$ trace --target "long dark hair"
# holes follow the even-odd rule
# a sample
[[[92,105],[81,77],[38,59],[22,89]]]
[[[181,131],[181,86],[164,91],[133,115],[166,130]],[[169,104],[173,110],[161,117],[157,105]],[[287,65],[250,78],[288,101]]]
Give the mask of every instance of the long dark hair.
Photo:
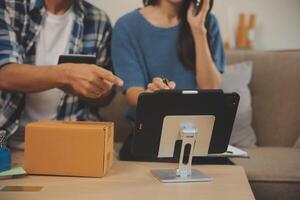
[[[195,45],[194,38],[193,38],[190,26],[187,20],[187,13],[190,3],[194,0],[183,0],[182,5],[179,12],[180,23],[179,30],[179,35],[177,45],[177,52],[179,59],[184,66],[190,69],[195,70],[196,59],[195,56]],[[210,12],[213,6],[214,0],[210,0],[210,8],[208,14],[208,18],[207,16],[205,24],[207,31],[207,36],[210,52],[213,58],[213,60],[215,60],[213,56],[211,42],[212,39],[211,34],[208,27],[210,23]],[[159,0],[143,0],[143,2],[145,6],[150,5],[155,5],[157,4]]]

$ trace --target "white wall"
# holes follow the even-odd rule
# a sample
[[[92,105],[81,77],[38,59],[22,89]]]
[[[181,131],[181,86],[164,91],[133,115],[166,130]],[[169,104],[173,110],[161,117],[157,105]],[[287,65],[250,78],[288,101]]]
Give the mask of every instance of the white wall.
[[[256,40],[255,49],[300,49],[300,0],[216,0],[214,11],[217,16],[218,17],[223,34],[224,39],[229,39],[235,32],[236,26],[238,22],[238,16],[240,12],[251,13],[256,13],[257,17]],[[228,20],[228,15],[231,15],[232,20]],[[230,23],[232,23],[233,28],[230,29]]]
[[[234,36],[239,13],[241,12],[250,13],[256,13],[257,17],[256,38],[255,49],[300,49],[300,0],[215,0],[214,12],[219,20],[224,40],[227,40],[234,44]],[[133,10],[134,9],[142,6],[142,0],[88,0],[91,2],[106,11],[110,16],[113,23],[122,15]]]
[[[121,16],[128,12],[129,12],[137,8],[142,6],[142,0],[86,0],[96,5],[102,9],[107,12],[107,13],[110,17],[113,23]]]

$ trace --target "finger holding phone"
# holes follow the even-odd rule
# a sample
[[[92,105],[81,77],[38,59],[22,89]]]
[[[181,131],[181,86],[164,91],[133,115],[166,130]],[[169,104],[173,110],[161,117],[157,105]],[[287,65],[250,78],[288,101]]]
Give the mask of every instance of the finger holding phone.
[[[196,2],[192,1],[188,10],[187,19],[191,29],[193,36],[196,37],[200,35],[201,36],[206,36],[207,32],[207,30],[205,26],[206,19],[210,8],[210,0],[197,0],[195,1]]]

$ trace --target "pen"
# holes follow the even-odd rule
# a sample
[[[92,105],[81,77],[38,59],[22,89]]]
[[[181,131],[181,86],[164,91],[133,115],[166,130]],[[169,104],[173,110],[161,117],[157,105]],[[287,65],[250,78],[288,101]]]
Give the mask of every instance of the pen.
[[[162,78],[164,84],[168,86],[169,88],[168,82],[170,81],[166,78]]]

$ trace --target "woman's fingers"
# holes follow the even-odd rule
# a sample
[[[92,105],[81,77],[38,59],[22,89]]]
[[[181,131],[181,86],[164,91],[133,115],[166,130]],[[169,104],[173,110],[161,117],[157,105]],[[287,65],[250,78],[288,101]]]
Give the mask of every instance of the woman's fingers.
[[[197,31],[195,32],[202,31],[199,33],[204,33],[206,32],[205,27],[205,23],[206,19],[209,9],[210,4],[210,0],[202,0],[202,3],[201,1],[200,5],[202,7],[197,9],[195,3],[193,2],[190,4],[187,15],[187,18],[192,30]],[[195,16],[195,12],[199,9],[200,9],[199,11]]]
[[[166,90],[171,89],[175,89],[176,85],[175,82],[171,81],[166,84],[164,83],[162,78],[158,78],[158,77],[153,79],[152,83],[149,83],[147,87],[147,91],[149,92],[153,92],[158,90],[162,90],[164,89]]]
[[[191,2],[191,3],[188,10],[188,17],[193,17],[199,19],[197,20],[205,18],[203,19],[205,19],[209,10],[210,2],[210,0],[201,0],[204,2],[199,5],[203,4],[202,5],[201,8],[197,14],[195,15],[196,10],[197,10],[195,6],[196,6],[195,3]]]
[[[202,7],[200,11],[197,16],[197,18],[201,19],[199,20],[205,21],[206,17],[208,13],[210,4],[210,0],[202,0],[203,2]]]
[[[195,10],[195,6],[193,2],[189,5],[188,13],[187,11],[188,18],[195,16],[194,15]]]
[[[169,88],[171,89],[175,89],[176,87],[176,83],[174,81],[170,81],[168,84]]]
[[[155,84],[157,88],[162,89],[171,89],[167,86],[169,85],[167,85],[163,82],[162,78],[154,78],[153,80],[153,84]]]
[[[155,85],[157,84],[151,83],[149,84],[148,85],[148,89],[147,90],[151,92],[153,92],[159,90],[159,88]]]

